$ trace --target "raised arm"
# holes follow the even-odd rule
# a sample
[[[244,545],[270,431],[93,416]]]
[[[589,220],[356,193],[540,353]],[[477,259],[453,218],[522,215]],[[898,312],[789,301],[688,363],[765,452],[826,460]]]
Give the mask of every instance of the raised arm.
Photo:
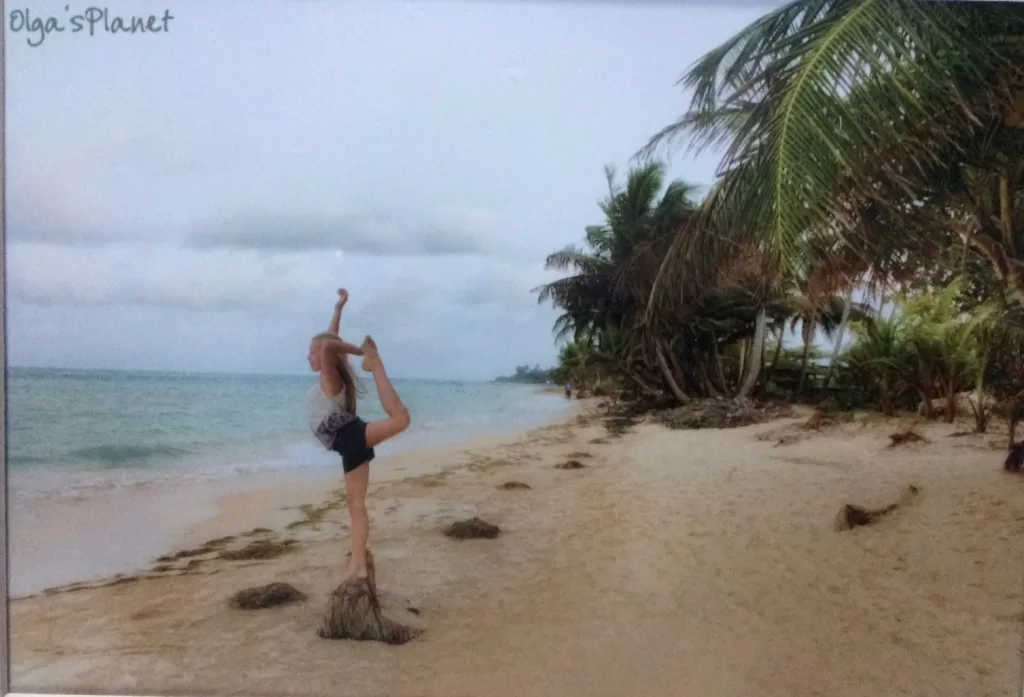
[[[335,360],[341,354],[363,355],[363,350],[359,347],[349,344],[339,339],[322,339],[320,344],[321,358],[321,367],[320,371],[321,383],[325,391],[331,395],[336,395],[341,392],[344,382]]]
[[[359,356],[363,356],[363,349],[357,346],[350,344],[339,339],[324,339],[321,345],[322,357],[328,362],[332,361],[335,356],[342,354],[349,354]]]
[[[340,336],[340,323],[342,311],[348,299],[348,292],[344,289],[338,289],[338,300],[336,304],[331,322],[328,331],[333,334]]]

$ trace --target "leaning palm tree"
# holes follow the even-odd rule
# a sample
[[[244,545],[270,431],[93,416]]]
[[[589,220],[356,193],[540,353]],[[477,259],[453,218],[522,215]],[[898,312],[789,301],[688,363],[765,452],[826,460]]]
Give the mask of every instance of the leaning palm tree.
[[[931,234],[922,219],[957,226],[965,237],[977,227],[943,191],[939,175],[978,166],[994,180],[986,186],[999,211],[995,249],[981,248],[1006,282],[1024,299],[1024,277],[1018,271],[1024,258],[1024,233],[1016,224],[1021,181],[997,155],[1008,150],[1024,124],[1024,11],[1017,3],[923,2],[916,0],[795,0],[759,19],[693,65],[681,83],[694,92],[689,111],[649,141],[645,156],[685,135],[693,137],[692,147],[725,146],[720,176],[701,211],[713,224],[703,226],[762,246],[797,277],[813,257],[814,237],[838,238],[869,260],[869,247],[879,244],[879,222],[898,234],[895,254]],[[679,239],[662,270],[669,274],[694,248],[695,241]]]

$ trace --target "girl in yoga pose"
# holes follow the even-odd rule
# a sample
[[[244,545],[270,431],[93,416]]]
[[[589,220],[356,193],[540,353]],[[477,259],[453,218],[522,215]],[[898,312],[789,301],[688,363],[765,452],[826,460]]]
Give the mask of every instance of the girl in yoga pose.
[[[341,314],[348,299],[348,292],[341,288],[329,330],[314,337],[310,345],[308,360],[312,371],[319,373],[319,383],[312,387],[307,397],[307,412],[310,428],[324,447],[341,455],[344,474],[347,505],[351,520],[351,557],[343,580],[365,578],[367,574],[367,553],[369,533],[369,520],[365,502],[369,477],[370,461],[374,459],[374,446],[404,431],[410,424],[410,415],[391,384],[372,338],[368,335],[359,347],[342,341],[339,334]],[[362,368],[373,375],[382,406],[387,415],[385,419],[368,423],[357,417],[357,384],[348,359],[349,354],[362,357]]]

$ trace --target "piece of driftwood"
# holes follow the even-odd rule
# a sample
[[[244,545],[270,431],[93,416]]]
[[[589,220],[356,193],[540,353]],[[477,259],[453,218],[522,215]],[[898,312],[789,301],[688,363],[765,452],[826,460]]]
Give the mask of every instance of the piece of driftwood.
[[[858,527],[870,525],[908,504],[921,492],[918,486],[912,484],[907,487],[900,498],[899,502],[872,509],[850,504],[844,505],[837,514],[833,525],[837,531],[849,530]]]
[[[421,635],[424,631],[409,608],[403,612],[383,606],[377,591],[375,576],[375,566],[372,555],[368,553],[368,578],[346,581],[337,587],[330,596],[323,620],[317,633],[320,638],[336,640],[347,639],[366,641],[377,641],[393,645],[402,645]],[[394,615],[409,615],[399,619]]]
[[[235,594],[229,602],[234,609],[248,610],[262,609],[305,600],[306,596],[288,583],[272,583],[267,585],[245,589]]]
[[[911,428],[906,430],[897,432],[890,434],[889,438],[891,442],[889,447],[896,447],[905,444],[923,442],[925,442],[926,439]]]
[[[1008,472],[1019,473],[1024,469],[1024,441],[1014,445],[1010,450],[1004,462],[1004,470]]]
[[[498,537],[501,532],[498,526],[487,522],[477,517],[474,517],[467,520],[454,522],[445,529],[445,535],[457,539],[493,539]]]

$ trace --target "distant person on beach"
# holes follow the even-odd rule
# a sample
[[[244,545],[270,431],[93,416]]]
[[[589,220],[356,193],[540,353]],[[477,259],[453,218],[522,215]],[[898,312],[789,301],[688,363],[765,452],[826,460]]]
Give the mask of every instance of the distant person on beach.
[[[333,317],[328,331],[317,335],[311,341],[308,358],[311,369],[319,374],[319,382],[310,389],[307,398],[307,414],[310,428],[325,448],[341,455],[344,474],[347,505],[351,520],[351,557],[342,581],[367,577],[367,554],[369,534],[369,520],[365,500],[369,479],[370,461],[375,458],[374,447],[404,431],[410,425],[410,416],[387,376],[373,339],[367,335],[359,348],[340,339],[341,313],[348,299],[347,291],[340,288]],[[373,374],[381,404],[387,415],[385,419],[367,423],[357,416],[357,387],[353,371],[348,360],[349,355],[362,356],[362,369]]]
[[[572,389],[572,384],[570,383],[566,383],[564,389],[565,396],[567,399],[571,399]]]

